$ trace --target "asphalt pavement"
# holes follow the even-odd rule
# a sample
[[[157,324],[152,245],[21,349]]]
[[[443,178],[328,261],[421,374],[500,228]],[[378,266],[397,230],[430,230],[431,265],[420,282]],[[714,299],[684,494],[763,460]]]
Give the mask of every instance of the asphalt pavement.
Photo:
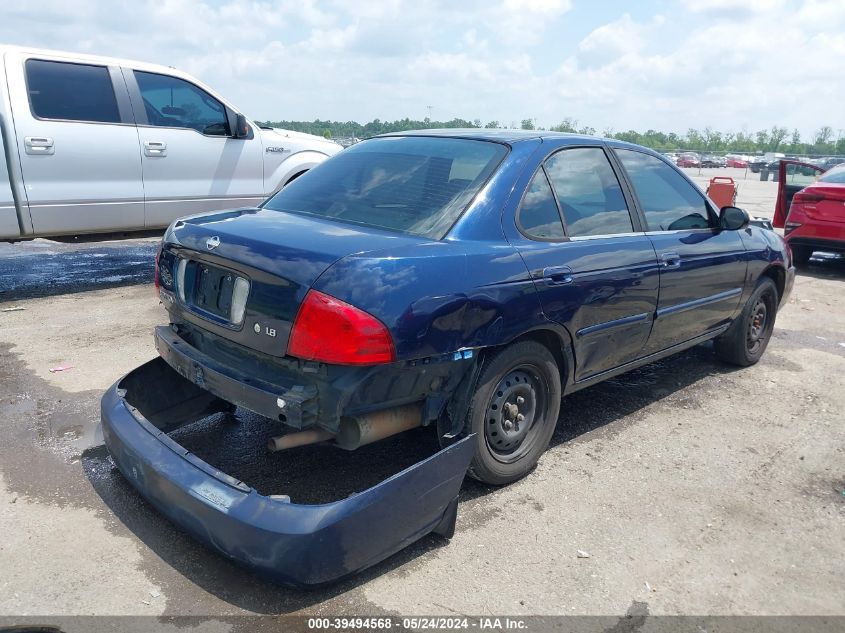
[[[70,293],[152,282],[154,272],[154,257],[160,238],[149,237],[119,240],[67,243],[43,239],[11,243],[0,243],[0,302]]]

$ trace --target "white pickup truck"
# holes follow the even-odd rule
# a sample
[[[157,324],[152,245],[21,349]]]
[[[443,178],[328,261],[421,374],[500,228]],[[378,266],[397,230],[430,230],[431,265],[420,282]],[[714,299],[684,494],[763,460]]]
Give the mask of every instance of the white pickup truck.
[[[256,126],[224,99],[191,76],[171,68],[132,61],[0,45],[0,131],[3,151],[0,155],[0,242],[38,237],[164,228],[177,217],[212,210],[257,204],[295,178],[343,148],[318,136]]]

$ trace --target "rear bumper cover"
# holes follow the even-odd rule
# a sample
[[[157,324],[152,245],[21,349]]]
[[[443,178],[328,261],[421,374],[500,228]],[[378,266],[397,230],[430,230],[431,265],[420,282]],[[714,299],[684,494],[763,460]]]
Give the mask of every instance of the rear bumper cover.
[[[382,560],[432,531],[450,538],[454,528],[458,493],[474,450],[472,435],[374,486],[341,501],[319,505],[300,505],[280,498],[264,496],[187,452],[165,433],[168,405],[160,400],[173,392],[172,409],[181,424],[208,414],[220,402],[176,373],[159,357],[132,371],[105,392],[100,405],[105,442],[117,467],[138,492],[169,519],[217,552],[275,581],[298,586],[319,585],[363,569]],[[149,404],[155,425],[144,415]],[[169,388],[150,389],[150,384]]]
[[[789,234],[784,240],[792,247],[803,247],[823,251],[828,251],[838,253],[845,253],[845,228],[843,228],[841,236],[829,236],[803,232],[799,228]]]

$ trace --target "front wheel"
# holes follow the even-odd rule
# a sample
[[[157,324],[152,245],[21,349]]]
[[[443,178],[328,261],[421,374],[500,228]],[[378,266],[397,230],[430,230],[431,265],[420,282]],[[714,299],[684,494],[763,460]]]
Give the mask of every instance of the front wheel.
[[[479,378],[467,417],[466,432],[476,434],[476,452],[469,469],[469,475],[488,484],[503,485],[521,478],[531,470],[547,447],[556,426],[562,394],[560,372],[554,357],[546,347],[534,341],[523,341],[514,344],[487,358]]]
[[[741,366],[749,366],[759,361],[767,346],[773,331],[778,303],[777,287],[769,277],[761,279],[739,316],[725,332],[714,340],[715,353],[722,361]]]

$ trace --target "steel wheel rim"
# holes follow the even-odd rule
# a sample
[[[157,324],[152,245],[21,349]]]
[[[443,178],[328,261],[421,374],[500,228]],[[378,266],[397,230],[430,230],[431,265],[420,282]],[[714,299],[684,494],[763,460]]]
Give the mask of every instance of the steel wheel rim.
[[[752,309],[749,321],[746,340],[749,353],[755,354],[762,345],[765,339],[765,334],[768,327],[768,308],[764,296],[761,296]]]
[[[507,372],[494,389],[487,405],[484,437],[490,452],[495,459],[503,463],[512,463],[518,460],[531,450],[544,423],[544,415],[547,408],[548,394],[548,385],[538,370],[530,365],[521,365]]]

